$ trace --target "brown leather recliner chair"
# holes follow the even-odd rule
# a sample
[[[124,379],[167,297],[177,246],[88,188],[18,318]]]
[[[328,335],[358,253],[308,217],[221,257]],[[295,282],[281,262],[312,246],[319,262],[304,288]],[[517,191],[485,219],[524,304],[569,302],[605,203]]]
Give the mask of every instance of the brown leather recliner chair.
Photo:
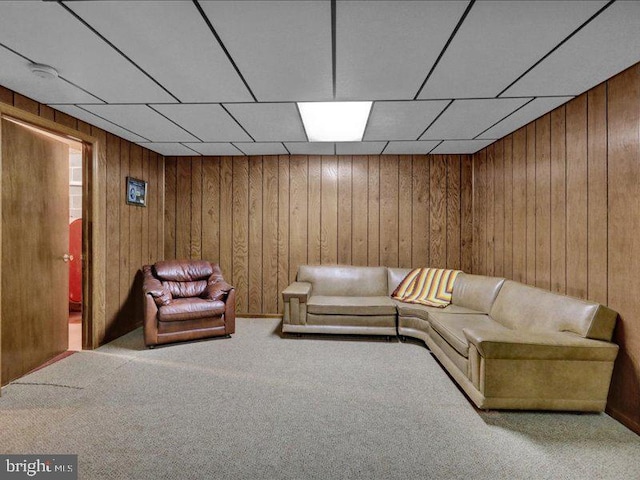
[[[153,349],[154,345],[219,336],[229,336],[235,332],[235,288],[224,281],[219,265],[201,260],[171,260],[158,262],[153,265],[143,266],[143,284],[145,313],[144,320],[144,339],[147,346]]]

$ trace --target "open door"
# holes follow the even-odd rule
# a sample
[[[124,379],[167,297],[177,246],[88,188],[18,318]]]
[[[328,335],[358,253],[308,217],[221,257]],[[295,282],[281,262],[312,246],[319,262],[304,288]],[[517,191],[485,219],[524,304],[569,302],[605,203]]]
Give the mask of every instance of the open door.
[[[2,386],[68,349],[68,280],[69,272],[67,251],[69,244],[68,222],[69,210],[69,145],[53,137],[2,117],[2,257],[1,290],[1,380]]]

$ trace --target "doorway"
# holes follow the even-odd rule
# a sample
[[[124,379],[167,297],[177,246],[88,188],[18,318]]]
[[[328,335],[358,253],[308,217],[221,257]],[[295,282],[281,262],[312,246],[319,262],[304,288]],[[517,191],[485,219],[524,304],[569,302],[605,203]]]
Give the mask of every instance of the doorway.
[[[82,344],[82,298],[77,302],[81,320],[72,328],[69,321],[70,299],[69,292],[70,264],[76,257],[70,253],[70,234],[69,219],[78,212],[73,207],[79,205],[73,194],[80,188],[79,211],[81,217],[82,207],[82,171],[80,170],[80,183],[73,181],[73,164],[82,167],[84,144],[8,117],[2,117],[2,202],[1,349],[2,385],[25,374],[69,349],[70,345],[70,329],[75,333],[72,338],[74,348]],[[82,262],[81,245],[76,261]],[[83,235],[80,227],[80,244]]]

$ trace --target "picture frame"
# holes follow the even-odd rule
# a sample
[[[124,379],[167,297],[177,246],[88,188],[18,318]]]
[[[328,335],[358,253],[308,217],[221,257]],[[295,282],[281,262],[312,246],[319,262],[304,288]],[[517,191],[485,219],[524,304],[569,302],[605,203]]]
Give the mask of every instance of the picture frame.
[[[142,207],[146,207],[147,187],[147,182],[143,180],[131,177],[126,177],[126,189],[125,196],[127,204]]]

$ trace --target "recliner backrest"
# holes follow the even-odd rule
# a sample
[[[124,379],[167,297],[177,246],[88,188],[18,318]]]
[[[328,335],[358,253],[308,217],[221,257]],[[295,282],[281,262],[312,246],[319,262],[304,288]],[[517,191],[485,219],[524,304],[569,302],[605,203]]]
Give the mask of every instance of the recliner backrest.
[[[171,293],[174,298],[179,298],[198,297],[203,293],[207,286],[209,280],[218,276],[222,278],[221,272],[219,266],[203,260],[167,260],[158,262],[153,266],[154,274]]]

